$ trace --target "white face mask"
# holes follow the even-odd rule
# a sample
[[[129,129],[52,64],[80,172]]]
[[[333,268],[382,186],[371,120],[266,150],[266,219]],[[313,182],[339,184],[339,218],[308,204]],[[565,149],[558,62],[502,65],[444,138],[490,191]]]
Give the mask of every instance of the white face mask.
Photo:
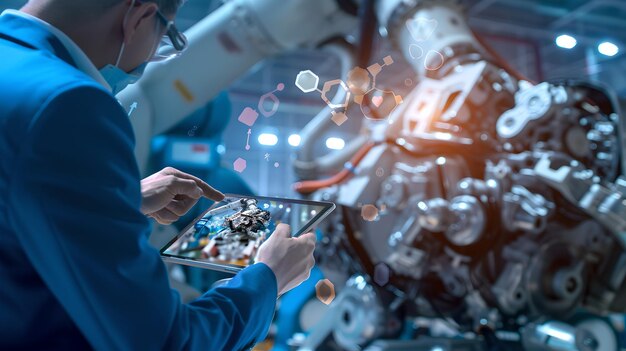
[[[102,68],[100,72],[103,77],[111,87],[113,95],[116,95],[121,91],[127,87],[128,85],[136,83],[140,79],[143,74],[148,62],[145,62],[130,72],[126,72],[121,69],[116,65],[109,64]]]
[[[144,72],[148,62],[141,64],[130,72],[126,72],[119,67],[120,62],[125,49],[125,43],[123,40],[115,65],[109,64],[102,68],[100,72],[103,77],[111,87],[113,95],[117,95],[122,90],[126,88],[127,86],[136,82],[140,79]],[[133,0],[130,7],[125,16],[123,22],[125,26],[132,8],[134,7],[136,0]]]

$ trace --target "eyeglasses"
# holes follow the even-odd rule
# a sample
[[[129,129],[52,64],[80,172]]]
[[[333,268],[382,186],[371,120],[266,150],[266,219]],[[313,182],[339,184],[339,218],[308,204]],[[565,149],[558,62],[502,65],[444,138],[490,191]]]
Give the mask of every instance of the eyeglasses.
[[[183,52],[187,48],[188,44],[187,38],[183,33],[178,30],[173,21],[168,20],[159,9],[156,13],[158,18],[165,27],[166,31],[164,38],[164,43],[172,47],[179,53]]]
[[[156,54],[147,61],[151,62],[156,62],[165,61],[178,56],[187,48],[188,44],[186,36],[178,30],[173,21],[170,21],[161,11],[157,9],[156,16],[159,21],[165,28],[165,35],[161,41],[155,43],[155,48]],[[139,4],[143,2],[143,0],[133,0],[133,4]]]

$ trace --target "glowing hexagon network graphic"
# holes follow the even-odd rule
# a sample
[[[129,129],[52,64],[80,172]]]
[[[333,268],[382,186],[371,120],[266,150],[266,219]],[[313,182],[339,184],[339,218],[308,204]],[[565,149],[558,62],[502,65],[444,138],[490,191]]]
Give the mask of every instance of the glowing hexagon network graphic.
[[[358,67],[353,68],[348,74],[345,82],[340,79],[327,80],[323,85],[322,90],[317,89],[319,82],[319,77],[310,70],[300,71],[296,78],[295,85],[305,93],[317,91],[321,94],[321,98],[331,110],[333,122],[339,126],[346,122],[349,118],[347,112],[351,102],[359,104],[364,117],[373,120],[386,120],[396,107],[403,102],[403,98],[392,91],[382,90],[376,87],[376,77],[385,67],[394,63],[392,56],[385,56],[382,63],[375,63],[366,68]],[[332,91],[336,91],[336,95],[340,93],[338,89],[343,89],[344,98],[340,101],[333,101],[334,97],[330,96]]]

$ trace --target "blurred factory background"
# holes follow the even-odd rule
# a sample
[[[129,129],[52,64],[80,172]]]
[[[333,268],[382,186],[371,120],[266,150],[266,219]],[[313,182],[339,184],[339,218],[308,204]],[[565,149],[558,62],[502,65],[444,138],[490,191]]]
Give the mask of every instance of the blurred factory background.
[[[626,26],[626,0],[462,0],[462,4],[466,7],[470,26],[478,33],[512,66],[531,79],[539,82],[563,78],[583,78],[601,82],[613,88],[620,97],[626,99]],[[285,83],[285,90],[276,94],[280,101],[280,106],[276,114],[270,118],[261,118],[257,123],[250,138],[251,151],[257,155],[248,158],[247,168],[241,176],[259,194],[270,194],[278,196],[295,196],[290,186],[296,179],[292,169],[289,165],[298,138],[292,138],[293,145],[289,143],[289,136],[298,134],[308,121],[325,106],[319,94],[303,94],[293,83],[298,72],[309,69],[317,73],[322,81],[338,78],[340,74],[337,57],[309,49],[287,53],[259,63],[227,90],[233,107],[230,122],[225,132],[223,162],[230,165],[245,152],[247,126],[236,122],[236,118],[245,107],[257,105],[260,96],[275,89],[278,83]],[[397,61],[380,78],[380,85],[404,89],[404,77],[413,78],[413,73],[400,54],[392,50],[389,43],[378,41],[375,60],[389,54]],[[184,31],[222,5],[223,0],[189,0],[178,13],[177,24]],[[345,125],[329,132],[319,143],[317,153],[330,152],[325,143],[329,137],[347,140],[356,132],[357,124],[352,128]],[[7,0],[0,2],[0,10],[20,7],[26,0]],[[276,134],[276,145],[261,145],[258,138],[262,134]],[[598,49],[601,43],[612,43],[618,51],[612,56],[612,48],[609,44],[605,55]],[[563,40],[565,48],[558,45],[557,38],[562,35],[572,36]],[[274,143],[273,137],[264,143]],[[274,167],[274,162],[279,162],[279,168]],[[269,161],[264,158],[269,153]]]

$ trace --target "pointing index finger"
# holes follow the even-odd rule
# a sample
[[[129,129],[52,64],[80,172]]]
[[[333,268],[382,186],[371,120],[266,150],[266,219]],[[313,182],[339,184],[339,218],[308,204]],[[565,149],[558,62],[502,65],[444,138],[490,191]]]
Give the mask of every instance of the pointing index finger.
[[[203,196],[214,201],[218,202],[224,199],[225,195],[219,191],[215,189],[199,178],[190,174],[185,173],[179,170],[172,168],[172,172],[177,176],[194,181],[197,185],[203,192]]]
[[[202,189],[205,197],[212,200],[217,202],[222,201],[225,197],[225,195],[219,191],[215,189],[203,181],[199,179],[198,180],[200,183],[197,182],[199,187]]]

